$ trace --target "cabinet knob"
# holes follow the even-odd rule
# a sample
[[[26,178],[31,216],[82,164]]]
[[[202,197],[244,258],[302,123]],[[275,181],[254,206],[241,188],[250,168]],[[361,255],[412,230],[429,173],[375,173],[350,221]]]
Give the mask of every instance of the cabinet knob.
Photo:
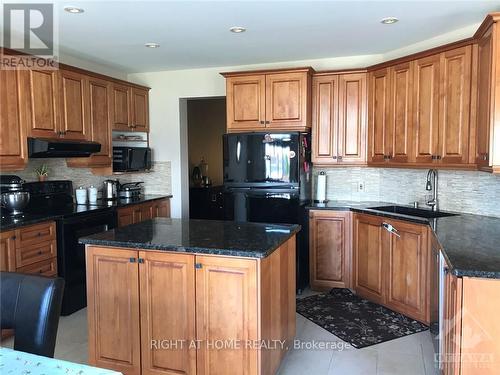
[[[266,123],[262,120],[261,119],[260,124],[264,125]]]
[[[195,269],[201,269],[202,268],[202,264],[200,263],[195,263]]]
[[[343,157],[342,156],[338,156],[337,159],[338,161],[342,161]]]
[[[332,159],[336,160],[337,158],[337,156],[332,156]]]
[[[267,124],[271,124],[269,123],[271,122],[266,120],[265,123]]]

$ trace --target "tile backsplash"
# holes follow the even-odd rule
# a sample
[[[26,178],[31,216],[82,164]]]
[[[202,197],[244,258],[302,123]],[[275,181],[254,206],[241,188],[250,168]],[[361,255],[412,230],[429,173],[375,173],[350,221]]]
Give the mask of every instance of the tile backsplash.
[[[319,172],[324,171],[327,175],[327,200],[381,201],[392,202],[400,204],[410,204],[417,200],[423,207],[431,192],[425,190],[427,170],[421,169],[369,168],[353,167],[344,168],[314,168],[314,183]],[[500,176],[483,172],[471,171],[440,171],[438,173],[438,197],[440,209],[482,215],[500,217]],[[359,183],[364,184],[364,190],[358,191]],[[313,194],[315,199],[315,188]]]
[[[171,194],[171,167],[170,162],[153,162],[153,167],[151,172],[145,173],[137,173],[107,176],[94,176],[88,168],[71,168],[66,165],[65,159],[31,159],[28,164],[25,170],[16,172],[9,172],[9,174],[17,175],[29,182],[38,180],[33,170],[42,164],[46,164],[49,168],[48,180],[72,180],[74,189],[80,186],[88,187],[92,184],[100,190],[103,181],[110,178],[114,179],[118,178],[121,183],[129,182],[144,181],[144,192],[147,194],[162,194],[167,195]]]

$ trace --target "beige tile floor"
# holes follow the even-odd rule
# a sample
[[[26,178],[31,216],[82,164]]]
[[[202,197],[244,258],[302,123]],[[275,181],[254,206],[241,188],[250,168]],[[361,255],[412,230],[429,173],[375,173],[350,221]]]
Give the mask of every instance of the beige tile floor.
[[[349,348],[342,350],[291,349],[286,356],[279,370],[278,375],[352,375],[356,374],[369,375],[426,375],[435,374],[433,363],[433,349],[429,332],[423,332],[362,349]],[[88,356],[86,308],[66,317],[61,317],[59,327],[55,354],[56,358],[86,364]],[[342,340],[303,317],[297,313],[297,332],[296,339],[303,343],[321,342],[345,344]],[[2,346],[13,346],[13,340],[3,341]]]

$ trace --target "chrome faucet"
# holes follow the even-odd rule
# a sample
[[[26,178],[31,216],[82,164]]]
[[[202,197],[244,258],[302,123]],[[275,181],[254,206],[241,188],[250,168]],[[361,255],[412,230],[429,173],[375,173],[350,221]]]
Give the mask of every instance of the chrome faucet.
[[[434,169],[430,169],[427,174],[426,190],[429,191],[433,190],[433,195],[431,200],[427,201],[427,205],[431,207],[433,211],[437,211],[438,209],[438,171]]]

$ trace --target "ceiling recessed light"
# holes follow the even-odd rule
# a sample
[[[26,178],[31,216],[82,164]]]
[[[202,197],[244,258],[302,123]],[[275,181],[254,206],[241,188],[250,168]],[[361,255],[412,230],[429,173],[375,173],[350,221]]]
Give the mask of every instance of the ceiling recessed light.
[[[244,27],[238,26],[234,26],[229,29],[229,30],[234,33],[242,33],[246,31],[246,28]]]
[[[63,8],[65,9],[64,10],[69,13],[76,14],[85,12],[84,11],[84,9],[72,6],[67,6]]]
[[[395,17],[385,17],[387,18],[383,18],[380,22],[383,24],[393,24],[399,21],[399,19]]]
[[[160,44],[152,42],[147,42],[149,43],[145,43],[145,47],[150,48],[159,48],[160,46]]]

